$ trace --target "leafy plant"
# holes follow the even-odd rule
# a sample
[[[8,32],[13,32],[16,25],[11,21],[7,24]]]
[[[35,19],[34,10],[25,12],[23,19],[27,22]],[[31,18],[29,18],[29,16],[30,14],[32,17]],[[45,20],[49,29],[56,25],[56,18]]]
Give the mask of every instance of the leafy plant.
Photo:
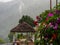
[[[19,23],[26,22],[29,24],[33,27],[35,26],[34,23],[33,17],[32,19],[31,17],[27,15],[25,16],[23,15],[21,19],[20,18]]]
[[[1,37],[0,39],[0,44],[6,43],[5,42]]]
[[[46,11],[41,13],[40,16],[42,19],[40,22],[41,25],[38,27],[38,31],[40,31],[40,40],[41,38],[40,43],[42,45],[47,45],[48,42],[48,44],[52,43],[54,45],[59,45],[60,41],[60,3],[57,7],[57,9],[55,8],[54,10],[54,8],[51,10],[46,10]]]
[[[9,33],[8,36],[8,37],[11,43],[13,40],[13,33]]]

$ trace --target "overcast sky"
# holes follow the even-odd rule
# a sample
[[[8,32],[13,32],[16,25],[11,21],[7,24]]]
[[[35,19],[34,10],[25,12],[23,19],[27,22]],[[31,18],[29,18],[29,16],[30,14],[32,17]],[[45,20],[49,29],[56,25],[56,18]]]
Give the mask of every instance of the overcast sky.
[[[37,17],[35,16],[38,15],[45,10],[49,9],[49,0],[0,0],[0,37],[4,37],[5,38],[8,34],[11,29],[17,25],[19,20],[22,16],[22,15],[26,14],[24,15],[28,15],[32,17],[33,18]],[[52,3],[53,7],[55,4],[55,0],[51,0],[53,1],[53,5]]]

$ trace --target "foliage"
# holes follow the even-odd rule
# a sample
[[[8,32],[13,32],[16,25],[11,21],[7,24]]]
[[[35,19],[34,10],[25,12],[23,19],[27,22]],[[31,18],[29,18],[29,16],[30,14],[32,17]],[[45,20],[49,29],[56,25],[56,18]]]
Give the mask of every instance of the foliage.
[[[24,38],[23,34],[17,34],[17,38],[20,39]]]
[[[35,40],[34,44],[35,43],[34,45],[40,45],[39,42],[40,44],[40,40]]]
[[[31,17],[27,15],[25,16],[23,15],[21,19],[20,18],[19,23],[26,22],[32,26],[33,28],[35,26],[33,22],[34,22],[33,18],[31,18]]]
[[[42,19],[40,22],[41,24],[38,28],[38,29],[40,32],[40,40],[41,38],[40,43],[42,45],[47,45],[52,43],[54,45],[59,45],[60,41],[60,3],[57,7],[57,10],[55,7],[51,10],[47,10],[44,12],[42,12],[42,15],[41,13],[39,17],[43,18]]]
[[[8,37],[11,43],[13,40],[13,33],[9,33],[8,36]]]
[[[21,36],[19,33],[17,36],[18,40]]]
[[[5,42],[1,37],[0,39],[0,44],[6,43]]]
[[[39,39],[40,34],[38,30],[36,33],[35,31],[34,37],[35,37],[34,41],[34,45],[40,45],[40,37]]]

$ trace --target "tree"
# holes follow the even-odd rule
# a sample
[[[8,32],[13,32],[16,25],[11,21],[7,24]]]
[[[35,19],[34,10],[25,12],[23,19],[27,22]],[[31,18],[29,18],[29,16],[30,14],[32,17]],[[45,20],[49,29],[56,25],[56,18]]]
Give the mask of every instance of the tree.
[[[26,22],[33,27],[35,26],[34,23],[33,17],[32,19],[31,17],[27,15],[25,16],[23,15],[21,19],[20,18],[19,23]]]
[[[9,33],[8,36],[8,37],[11,43],[13,40],[13,33]]]

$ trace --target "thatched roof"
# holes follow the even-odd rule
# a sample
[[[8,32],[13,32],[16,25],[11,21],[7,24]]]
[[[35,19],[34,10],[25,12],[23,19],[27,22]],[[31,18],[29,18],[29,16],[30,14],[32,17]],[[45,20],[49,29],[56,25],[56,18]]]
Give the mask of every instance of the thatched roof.
[[[35,32],[35,31],[32,26],[31,26],[25,22],[21,22],[23,23],[18,24],[16,27],[11,30],[11,32]]]

